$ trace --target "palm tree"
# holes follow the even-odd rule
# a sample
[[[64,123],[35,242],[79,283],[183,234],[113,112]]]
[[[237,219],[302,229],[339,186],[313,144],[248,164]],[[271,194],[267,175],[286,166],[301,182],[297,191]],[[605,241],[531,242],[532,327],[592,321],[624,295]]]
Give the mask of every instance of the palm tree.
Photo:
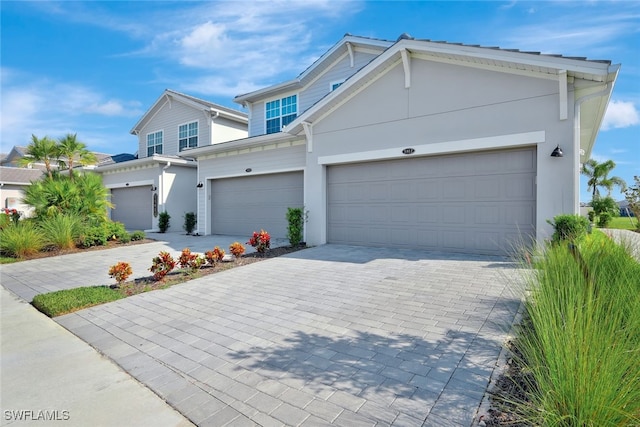
[[[97,158],[94,153],[93,153],[87,149],[85,144],[77,140],[77,134],[68,134],[64,137],[60,138],[57,146],[58,158],[58,162],[61,169],[69,169],[70,178],[73,180],[73,171],[74,163],[76,162],[84,166],[97,163]]]
[[[581,172],[584,175],[588,177],[587,186],[588,184],[588,189],[592,190],[592,197],[595,198],[600,196],[599,187],[603,187],[606,188],[609,196],[614,186],[619,187],[623,192],[626,188],[626,182],[621,178],[616,176],[608,177],[609,173],[617,166],[614,161],[610,160],[600,163],[593,159],[591,159],[584,163]]]
[[[26,148],[26,156],[19,160],[19,164],[24,167],[31,165],[34,161],[42,161],[44,164],[48,175],[51,180],[52,176],[51,162],[57,160],[57,146],[56,141],[46,136],[42,138],[39,138],[32,134],[32,140]]]

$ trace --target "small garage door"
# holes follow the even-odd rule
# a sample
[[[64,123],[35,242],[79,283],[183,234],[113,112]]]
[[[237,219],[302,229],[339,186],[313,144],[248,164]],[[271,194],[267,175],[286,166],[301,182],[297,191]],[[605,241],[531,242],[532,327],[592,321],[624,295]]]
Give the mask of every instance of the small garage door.
[[[273,237],[285,238],[287,234],[287,226],[286,213],[288,207],[303,207],[303,172],[298,172],[276,174],[212,180],[211,189],[212,234],[246,235],[264,228]]]
[[[523,241],[529,242],[529,236],[534,235],[536,202],[535,196],[536,148],[471,153],[332,166],[328,167],[328,242],[333,243],[374,246],[383,246],[484,254],[507,254]]]
[[[152,228],[152,197],[151,186],[135,186],[137,187],[119,188],[115,188],[111,190],[111,201],[115,206],[111,213],[112,220],[122,222],[128,230],[148,230]]]

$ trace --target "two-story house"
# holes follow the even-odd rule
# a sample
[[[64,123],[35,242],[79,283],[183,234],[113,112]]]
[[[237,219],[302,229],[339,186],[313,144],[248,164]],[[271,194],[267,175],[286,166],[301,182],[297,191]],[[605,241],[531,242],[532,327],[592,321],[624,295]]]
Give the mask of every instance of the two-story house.
[[[505,255],[518,245],[547,237],[552,230],[546,221],[561,213],[579,212],[579,165],[589,157],[620,67],[611,62],[416,39],[403,35],[394,42],[346,35],[295,79],[234,98],[247,109],[249,116],[249,138],[186,150],[183,155],[198,159],[198,231],[203,234],[247,234],[262,227],[278,238],[286,235],[285,208],[304,206],[308,213],[304,236],[308,244],[336,243]]]
[[[120,163],[98,166],[95,171],[102,174],[104,185],[111,191],[111,201],[114,205],[111,215],[111,220],[123,222],[127,229],[158,231],[158,216],[160,212],[168,212],[172,219],[170,230],[181,230],[185,212],[196,212],[198,188],[196,161],[192,158],[181,156],[187,149],[217,145],[222,142],[246,137],[248,120],[245,113],[167,89],[133,127],[130,133],[138,137],[138,150],[137,159]]]

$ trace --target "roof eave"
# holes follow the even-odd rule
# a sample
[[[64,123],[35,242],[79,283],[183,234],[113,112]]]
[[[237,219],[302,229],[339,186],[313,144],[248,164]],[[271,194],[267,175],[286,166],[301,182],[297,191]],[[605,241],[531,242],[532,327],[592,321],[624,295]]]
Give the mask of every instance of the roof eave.
[[[186,158],[196,158],[215,153],[240,149],[272,143],[288,141],[299,139],[298,135],[292,135],[285,132],[279,132],[277,133],[262,135],[225,142],[194,148],[183,150],[180,154],[181,157]]]
[[[99,173],[123,168],[139,166],[156,163],[161,164],[169,164],[190,167],[197,167],[197,165],[194,161],[179,157],[171,157],[154,155],[154,156],[131,160],[123,162],[99,166],[92,170]]]

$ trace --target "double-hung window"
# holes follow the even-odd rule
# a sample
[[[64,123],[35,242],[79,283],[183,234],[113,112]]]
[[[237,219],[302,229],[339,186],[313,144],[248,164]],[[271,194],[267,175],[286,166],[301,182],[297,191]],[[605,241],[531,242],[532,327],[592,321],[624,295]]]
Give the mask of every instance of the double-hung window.
[[[270,101],[266,103],[266,133],[268,134],[280,132],[284,126],[286,126],[294,120],[297,116],[297,95],[292,95],[287,97]]]
[[[179,126],[179,152],[187,148],[193,148],[198,146],[198,121],[182,125]]]
[[[147,156],[150,157],[156,154],[163,154],[163,131],[158,131],[156,132],[147,134]]]

